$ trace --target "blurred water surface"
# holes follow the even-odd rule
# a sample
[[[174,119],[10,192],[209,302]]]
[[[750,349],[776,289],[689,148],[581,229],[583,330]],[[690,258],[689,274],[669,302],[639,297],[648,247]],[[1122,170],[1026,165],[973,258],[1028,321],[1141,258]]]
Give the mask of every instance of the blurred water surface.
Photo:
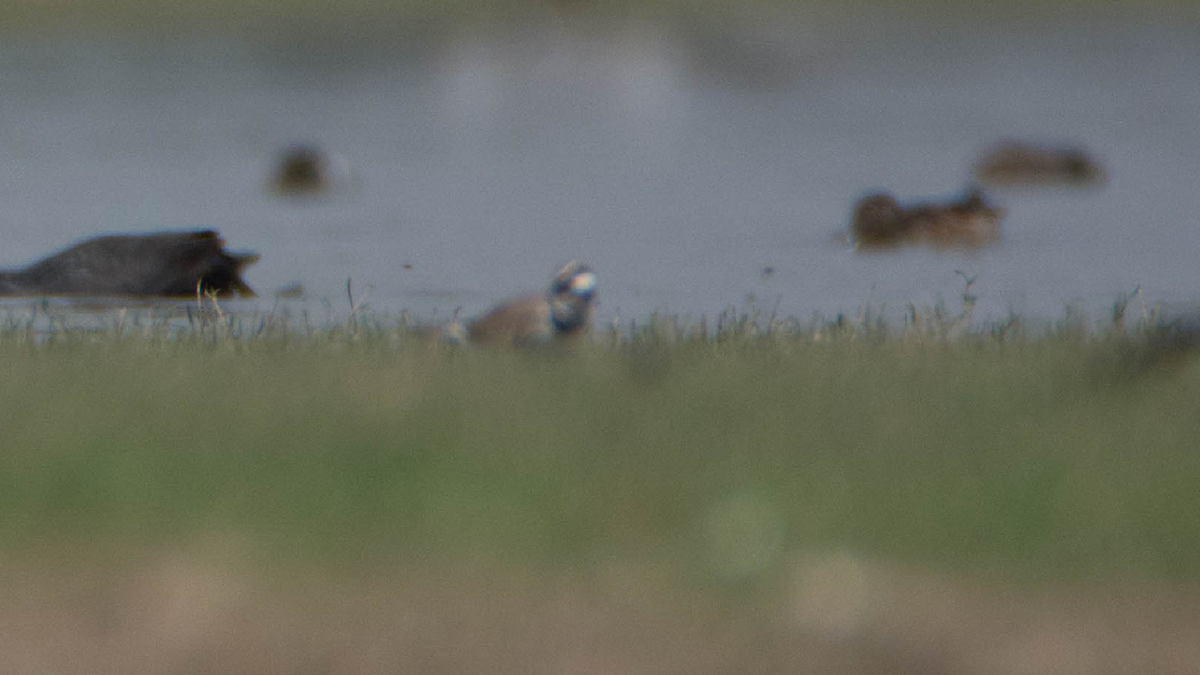
[[[656,310],[696,317],[748,301],[803,318],[873,306],[898,314],[909,302],[927,306],[943,296],[955,307],[966,275],[974,276],[981,317],[1058,317],[1073,303],[1101,315],[1117,296],[1140,286],[1147,301],[1192,302],[1200,288],[1195,255],[1200,249],[1200,85],[1200,30],[1191,24],[1070,21],[1040,25],[950,25],[866,20],[813,24],[797,20],[755,25],[577,25],[565,22],[366,40],[314,34],[231,38],[200,36],[123,40],[84,36],[5,41],[0,47],[0,229],[5,237],[0,266],[18,266],[93,233],[205,227],[220,228],[232,247],[257,250],[264,257],[246,276],[269,307],[273,291],[300,281],[313,301],[343,305],[347,277],[372,308],[439,319],[460,309],[469,315],[512,293],[541,288],[568,257],[584,258],[601,274],[600,320],[639,318]],[[967,186],[973,161],[993,142],[1010,137],[1081,143],[1104,161],[1110,180],[1100,189],[995,192],[995,199],[1009,209],[1000,246],[976,253],[915,250],[860,256],[839,240],[854,200],[870,189],[887,188],[903,199],[952,195]],[[266,189],[278,152],[294,142],[313,142],[348,159],[354,182],[315,198],[285,198]]]

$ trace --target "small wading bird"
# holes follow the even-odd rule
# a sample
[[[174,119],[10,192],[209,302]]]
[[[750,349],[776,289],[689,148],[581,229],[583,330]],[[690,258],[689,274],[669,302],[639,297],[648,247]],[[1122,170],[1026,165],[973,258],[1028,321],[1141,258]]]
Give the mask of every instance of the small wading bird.
[[[985,184],[999,186],[1096,186],[1105,182],[1106,174],[1105,169],[1082,148],[1065,146],[1061,147],[1043,146],[1025,142],[1009,141],[997,145],[984,154],[975,167],[975,178]]]
[[[989,205],[981,192],[973,189],[960,200],[946,204],[918,204],[907,208],[899,205],[893,196],[887,193],[877,193],[866,196],[857,202],[853,212],[851,230],[856,248],[863,250],[888,248],[911,244],[924,244],[936,247],[981,247],[995,242],[999,238],[998,224],[1005,214],[1003,209]]]
[[[444,330],[443,336],[452,341],[468,340],[475,343],[521,346],[543,344],[585,333],[590,324],[597,279],[595,274],[586,266],[572,260],[561,268],[555,276],[547,293],[518,297],[504,303],[482,316],[467,323],[465,327],[454,324]]]
[[[216,230],[101,236],[81,242],[21,269],[0,271],[0,296],[89,296],[190,297],[199,291],[223,297],[233,296],[254,297],[254,293],[240,276],[244,268],[258,260],[259,255],[242,252],[228,252]]]

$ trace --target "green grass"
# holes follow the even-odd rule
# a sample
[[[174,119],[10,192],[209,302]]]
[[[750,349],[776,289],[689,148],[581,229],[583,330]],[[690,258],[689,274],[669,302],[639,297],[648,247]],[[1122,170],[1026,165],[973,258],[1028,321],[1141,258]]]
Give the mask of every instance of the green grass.
[[[432,570],[450,567],[581,572],[610,562],[657,570],[674,584],[769,585],[798,554],[835,549],[914,566],[1027,581],[1117,576],[1194,579],[1200,568],[1200,467],[1199,366],[1188,358],[1161,367],[1141,358],[1140,340],[1092,337],[1067,328],[1039,338],[971,334],[955,340],[920,331],[825,327],[749,337],[747,317],[723,324],[721,338],[692,339],[661,321],[616,346],[603,338],[575,349],[517,353],[457,348],[428,342],[382,321],[305,331],[226,319],[171,328],[164,323],[90,331],[61,329],[40,339],[11,320],[0,332],[0,429],[0,548],[5,558],[35,560],[49,555],[86,564],[120,561],[134,552],[181,546],[214,537],[242,540],[259,559],[345,573],[398,564]]]

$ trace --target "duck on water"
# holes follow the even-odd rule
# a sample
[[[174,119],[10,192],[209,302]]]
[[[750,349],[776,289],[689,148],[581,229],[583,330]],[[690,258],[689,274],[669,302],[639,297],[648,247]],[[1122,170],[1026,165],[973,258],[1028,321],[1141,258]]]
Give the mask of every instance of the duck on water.
[[[254,297],[255,293],[241,277],[243,269],[258,260],[258,254],[228,251],[218,233],[212,230],[100,236],[83,241],[20,269],[0,271],[0,296],[181,297],[193,297],[198,291],[226,298],[235,296]]]
[[[1099,161],[1081,147],[1065,145],[1044,145],[1020,141],[1008,141],[993,146],[977,163],[975,169],[975,179],[988,185],[1014,187],[1060,186],[1095,187],[1102,185],[1106,179],[1106,171]]]
[[[991,205],[980,191],[972,188],[960,199],[946,203],[921,203],[907,207],[901,206],[891,194],[883,192],[869,195],[859,200],[855,205],[850,229],[856,246],[859,250],[887,249],[910,244],[924,244],[939,248],[959,247],[966,248],[979,248],[993,243],[999,239],[999,223],[1005,214],[1004,209]]]

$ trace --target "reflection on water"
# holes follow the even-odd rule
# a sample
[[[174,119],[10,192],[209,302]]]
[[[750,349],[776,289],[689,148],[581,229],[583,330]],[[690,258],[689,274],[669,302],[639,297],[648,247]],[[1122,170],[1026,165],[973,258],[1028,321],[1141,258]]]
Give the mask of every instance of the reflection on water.
[[[215,227],[233,247],[263,254],[246,278],[262,295],[300,282],[313,299],[342,304],[348,276],[374,309],[447,317],[459,308],[469,316],[516,292],[536,289],[568,258],[585,259],[600,275],[598,319],[635,318],[657,310],[697,317],[755,297],[789,315],[853,311],[865,303],[894,310],[956,298],[968,273],[983,316],[1022,313],[1055,318],[1076,301],[1100,314],[1117,296],[1140,286],[1149,301],[1191,301],[1198,288],[1193,252],[1200,249],[1196,168],[1200,160],[1198,29],[1162,24],[1108,26],[1065,23],[1035,28],[999,25],[983,34],[916,25],[777,25],[728,29],[544,25],[461,33],[399,44],[276,39],[259,43],[211,38],[130,42],[89,39],[4,43],[0,86],[6,94],[0,121],[0,223],[6,238],[0,266],[15,267],[98,232]],[[1013,137],[1077,143],[1095,153],[1109,171],[1103,189],[993,192],[1007,213],[999,246],[974,253],[915,249],[861,257],[840,241],[856,199],[877,189],[922,198],[961,193],[980,154],[1000,139]],[[296,142],[314,143],[350,159],[354,183],[307,198],[285,198],[268,189],[278,153]]]

